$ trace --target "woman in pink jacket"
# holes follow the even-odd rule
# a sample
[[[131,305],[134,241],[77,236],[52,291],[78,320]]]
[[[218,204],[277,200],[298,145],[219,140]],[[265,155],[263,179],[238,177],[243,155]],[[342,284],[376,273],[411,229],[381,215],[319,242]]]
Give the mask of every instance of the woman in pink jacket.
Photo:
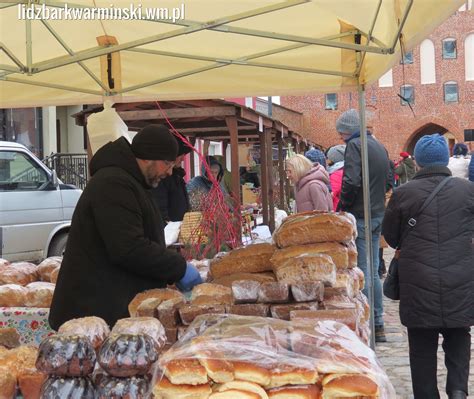
[[[318,163],[314,164],[303,155],[297,154],[290,158],[286,162],[286,169],[287,177],[295,187],[295,196],[297,212],[301,212],[314,210],[329,211],[333,210],[332,198],[328,188],[329,182],[329,176],[324,167]]]
[[[327,151],[328,165],[328,172],[330,176],[330,180],[332,191],[333,209],[337,209],[337,204],[338,206],[342,186],[343,176],[344,161],[345,145],[337,145],[332,147]]]

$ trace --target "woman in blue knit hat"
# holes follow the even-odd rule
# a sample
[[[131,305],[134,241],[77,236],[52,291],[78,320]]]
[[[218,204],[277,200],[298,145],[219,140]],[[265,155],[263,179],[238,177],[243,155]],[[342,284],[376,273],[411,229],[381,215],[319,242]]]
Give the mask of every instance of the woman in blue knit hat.
[[[451,177],[451,172],[447,166],[449,161],[449,152],[446,140],[439,133],[422,137],[415,146],[415,158],[420,169],[412,180],[395,190],[388,204],[382,228],[383,235],[390,246],[399,249],[400,320],[408,331],[410,362],[414,399],[427,399],[440,398],[437,383],[437,354],[439,333],[443,336],[443,347],[447,372],[446,391],[450,399],[466,399],[468,392],[468,385],[471,341],[470,326],[474,325],[474,185],[467,180]],[[420,214],[420,209],[431,194],[442,181],[444,184]]]

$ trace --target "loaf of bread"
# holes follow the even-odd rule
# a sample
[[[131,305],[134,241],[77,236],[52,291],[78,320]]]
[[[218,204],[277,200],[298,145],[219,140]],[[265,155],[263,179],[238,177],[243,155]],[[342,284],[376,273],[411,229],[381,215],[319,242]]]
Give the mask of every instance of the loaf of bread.
[[[357,331],[358,327],[358,322],[357,311],[354,309],[334,309],[332,310],[298,310],[290,312],[290,320],[308,319],[314,321],[330,320],[338,322],[344,324],[354,331]]]
[[[251,280],[237,280],[232,283],[232,293],[234,300],[235,304],[246,303],[256,303],[258,299],[258,296],[261,283]]]
[[[29,307],[42,308],[50,308],[55,288],[55,284],[47,282],[34,282],[27,285],[26,288],[27,289],[25,305]]]
[[[45,374],[59,376],[82,377],[92,374],[96,361],[96,355],[93,347],[89,339],[83,336],[63,336],[58,334],[45,338],[40,345],[36,362],[36,368]]]
[[[291,284],[291,292],[293,297],[296,302],[306,302],[315,301],[319,302],[323,301],[324,295],[324,286],[322,282],[318,281],[311,281],[309,282],[303,282],[295,283]]]
[[[0,307],[20,307],[25,306],[27,294],[27,290],[25,287],[15,284],[7,284],[5,285],[0,285]]]
[[[265,390],[259,385],[255,383],[244,381],[235,380],[218,385],[214,385],[214,392],[223,392],[231,390],[235,390],[242,391],[251,392],[259,395],[260,399],[268,399],[268,396]]]
[[[0,270],[5,266],[12,264],[7,260],[2,258],[1,258],[0,259]]]
[[[267,391],[269,399],[321,399],[321,390],[318,385],[295,385],[293,386],[287,386],[276,388],[271,389]]]
[[[307,281],[319,281],[323,282],[325,286],[331,286],[335,284],[336,280],[336,268],[332,260],[328,255],[322,254],[314,254],[285,260],[274,264],[274,271],[278,281],[285,282],[292,284]]]
[[[154,298],[147,298],[138,305],[136,312],[136,317],[152,317],[156,314],[156,310],[158,306],[162,301],[162,299]]]
[[[126,318],[118,320],[110,332],[116,334],[148,335],[153,341],[155,345],[155,349],[159,354],[166,342],[166,333],[163,325],[156,318],[148,317],[137,317],[135,318]]]
[[[343,244],[347,246],[348,252],[348,254],[349,268],[357,267],[358,263],[358,254],[357,247],[354,240],[351,240],[350,242]]]
[[[175,359],[166,364],[164,372],[166,376],[172,384],[181,385],[179,384],[190,385],[199,385],[208,383],[208,377],[206,369],[203,367],[197,359]]]
[[[339,271],[336,274],[336,281],[334,285],[333,283],[333,288],[341,288],[347,296],[352,298],[358,292],[359,282],[358,278],[355,280],[353,276],[348,273]]]
[[[165,289],[153,289],[142,292],[136,295],[130,303],[128,307],[130,316],[133,317],[138,317],[137,309],[142,302],[146,300],[151,298],[156,299],[163,301],[175,298],[180,298],[184,301],[185,299],[182,293],[176,290],[164,288]]]
[[[86,336],[91,342],[95,350],[98,350],[110,332],[109,326],[107,324],[103,319],[93,316],[81,318],[73,319],[66,322],[58,328],[58,333],[62,335],[75,335]]]
[[[213,280],[213,283],[223,285],[231,288],[233,282],[243,280],[249,280],[261,283],[267,282],[271,282],[276,281],[276,277],[273,272],[265,272],[261,273],[236,273],[221,277]]]
[[[201,296],[213,297],[224,296],[232,296],[232,290],[228,287],[221,285],[213,283],[204,283],[195,286],[192,290],[191,295],[191,301],[192,301]]]
[[[18,378],[21,375],[32,371],[36,371],[35,364],[38,354],[38,349],[34,347],[28,346],[20,346],[10,350],[5,350],[5,352],[1,354],[1,365],[8,368],[11,373]]]
[[[155,317],[159,317],[158,318],[165,328],[173,328],[177,326],[179,322],[179,308],[185,304],[184,299],[180,298],[175,298],[161,302],[156,309]]]
[[[352,240],[356,231],[352,221],[345,212],[336,213],[314,212],[298,214],[285,219],[281,226],[274,232],[273,239],[279,248],[283,248],[296,245],[300,245],[334,241],[335,242],[348,242]]]
[[[41,281],[47,282],[51,282],[51,273],[55,270],[61,267],[62,257],[54,256],[55,257],[51,257],[47,258],[40,263],[37,268],[37,272],[39,277]]]
[[[238,304],[234,305],[226,306],[226,313],[244,316],[248,316],[267,317],[269,316],[269,305],[260,303],[258,304]]]
[[[52,269],[50,276],[50,282],[56,284],[57,282],[60,269],[61,268],[57,268],[53,270]]]
[[[16,388],[17,380],[14,374],[12,374],[8,368],[4,366],[0,366],[0,398],[5,399],[16,399]]]
[[[20,336],[18,332],[15,328],[0,328],[0,347],[4,347],[9,349],[14,348],[20,346]]]
[[[36,371],[29,371],[31,372],[26,372],[18,376],[18,383],[23,399],[40,399],[41,388],[43,384],[47,379],[47,375],[43,373]]]
[[[213,278],[214,279],[224,276],[237,273],[258,273],[272,270],[270,259],[273,254],[275,247],[270,244],[264,243],[259,244],[253,244],[231,251],[222,257],[211,260],[210,271]]]
[[[179,310],[181,320],[184,325],[190,325],[194,320],[197,316],[205,314],[221,314],[225,313],[225,305],[215,305],[211,304],[207,305],[194,305],[186,305],[182,306]]]
[[[56,399],[60,398],[75,399],[97,399],[95,387],[89,378],[73,378],[49,377],[42,386],[40,398],[43,399]]]
[[[336,242],[324,242],[320,243],[303,245],[298,245],[276,250],[271,259],[272,265],[278,265],[287,260],[296,258],[302,256],[320,254],[325,254],[330,256],[337,269],[346,269],[349,267],[348,248],[343,244]]]
[[[16,284],[24,286],[30,283],[38,280],[37,266],[31,263],[27,262],[16,262],[5,266],[0,269],[0,284]]]
[[[283,303],[288,302],[289,298],[289,285],[285,282],[277,282],[262,283],[259,288],[258,295],[258,302],[263,303]]]
[[[270,306],[271,317],[275,318],[290,321],[290,312],[298,310],[318,310],[319,307],[318,302],[306,302],[302,303],[273,305]]]
[[[164,375],[156,384],[153,389],[154,399],[208,399],[212,391],[209,383],[206,383],[198,385],[180,385],[172,384]]]
[[[354,397],[361,396],[378,397],[379,391],[378,385],[372,378],[367,375],[359,374],[331,374],[326,376],[322,379],[323,397]]]
[[[190,304],[195,305],[230,305],[234,303],[233,297],[230,295],[223,295],[221,296],[200,296],[192,300]]]
[[[138,377],[120,378],[105,376],[101,380],[96,389],[97,391],[97,399],[109,399],[113,398],[134,399],[148,399],[150,396],[151,386],[149,378],[145,377]]]

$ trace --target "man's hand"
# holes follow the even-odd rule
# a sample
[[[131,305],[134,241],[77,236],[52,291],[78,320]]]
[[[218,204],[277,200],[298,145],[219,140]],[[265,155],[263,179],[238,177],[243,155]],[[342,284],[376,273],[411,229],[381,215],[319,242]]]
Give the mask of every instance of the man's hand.
[[[186,270],[184,277],[180,281],[176,283],[178,289],[183,292],[191,291],[194,286],[202,283],[201,277],[198,271],[191,263],[187,263]]]

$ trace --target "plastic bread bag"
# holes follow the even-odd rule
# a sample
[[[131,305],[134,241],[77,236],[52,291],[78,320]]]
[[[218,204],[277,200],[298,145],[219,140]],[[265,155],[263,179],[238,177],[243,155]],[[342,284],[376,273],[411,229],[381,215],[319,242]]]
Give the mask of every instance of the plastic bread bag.
[[[145,334],[151,337],[155,344],[156,351],[159,353],[165,345],[167,340],[165,329],[158,319],[151,317],[134,317],[130,318],[126,318],[118,320],[112,329],[110,333],[119,334]]]
[[[166,246],[169,246],[177,242],[178,240],[182,222],[168,222],[164,229]]]
[[[357,230],[353,219],[344,212],[331,212],[311,211],[309,212],[304,212],[289,216],[273,234],[274,241],[279,248],[283,248],[294,245],[299,245],[333,241],[338,242],[350,242],[356,235]]]
[[[73,319],[66,322],[59,327],[58,332],[61,335],[80,335],[88,337],[96,351],[97,351],[110,332],[109,326],[107,324],[103,319],[93,316],[81,318]]]
[[[267,391],[278,387],[295,385],[308,386],[319,385],[325,397],[337,397],[341,389],[348,391],[347,397],[362,396],[378,397],[384,399],[396,398],[394,389],[372,350],[360,340],[357,334],[339,322],[306,320],[288,321],[266,318],[225,315],[199,316],[188,329],[185,335],[167,352],[158,360],[159,368],[154,393],[157,398],[171,398],[171,392],[176,395],[182,391],[193,390],[209,390],[211,382],[219,388],[233,381],[256,384]]]

